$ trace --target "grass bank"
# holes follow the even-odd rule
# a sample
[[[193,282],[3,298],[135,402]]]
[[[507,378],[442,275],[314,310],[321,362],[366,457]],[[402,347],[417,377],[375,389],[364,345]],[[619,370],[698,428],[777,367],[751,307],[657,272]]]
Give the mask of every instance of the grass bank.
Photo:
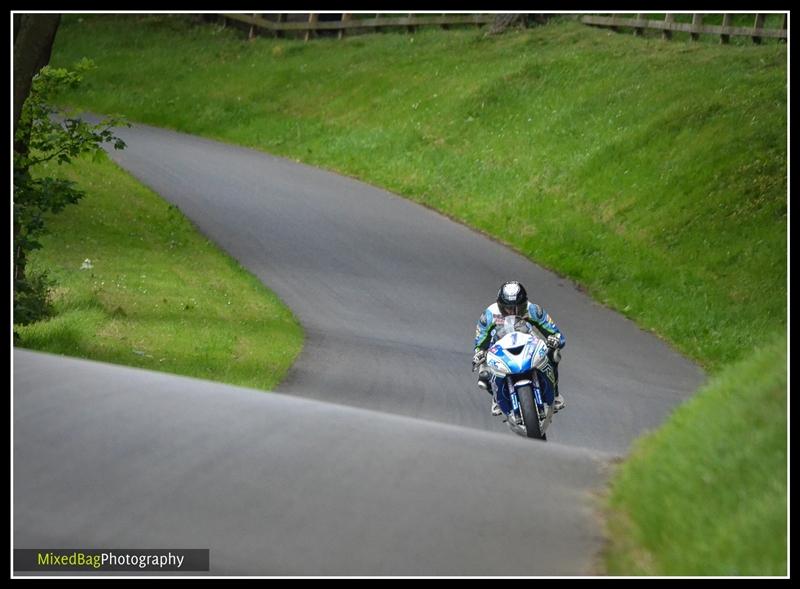
[[[87,55],[99,66],[78,92],[63,96],[64,103],[105,113],[118,112],[139,121],[254,147],[361,178],[409,197],[497,237],[539,263],[579,282],[595,297],[656,332],[711,370],[740,357],[764,332],[752,326],[780,326],[786,322],[786,45],[726,46],[640,39],[566,21],[488,39],[479,30],[381,34],[308,42],[262,38],[247,43],[239,31],[158,16],[72,15],[64,20],[56,41],[52,63],[65,66]]]
[[[32,269],[46,269],[58,283],[53,295],[56,317],[16,329],[21,336],[20,347],[158,370],[260,389],[271,389],[281,380],[302,347],[303,333],[294,316],[261,282],[201,235],[176,207],[164,201],[106,158],[98,162],[84,158],[68,166],[43,168],[41,174],[57,174],[76,182],[87,194],[77,205],[72,205],[48,221],[50,233],[41,240],[44,247],[33,254],[29,262]]]
[[[610,494],[609,529],[612,541],[605,559],[610,575],[664,575],[787,576],[787,338],[785,334],[722,371],[691,400],[679,408],[663,428],[637,442],[631,454],[614,479]]]

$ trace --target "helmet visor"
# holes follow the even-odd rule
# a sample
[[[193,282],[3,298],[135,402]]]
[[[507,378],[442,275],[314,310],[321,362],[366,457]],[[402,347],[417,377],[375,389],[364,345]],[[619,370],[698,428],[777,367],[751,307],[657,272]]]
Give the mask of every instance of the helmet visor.
[[[503,316],[508,316],[513,315],[520,316],[524,316],[528,304],[510,304],[498,303],[499,310]]]

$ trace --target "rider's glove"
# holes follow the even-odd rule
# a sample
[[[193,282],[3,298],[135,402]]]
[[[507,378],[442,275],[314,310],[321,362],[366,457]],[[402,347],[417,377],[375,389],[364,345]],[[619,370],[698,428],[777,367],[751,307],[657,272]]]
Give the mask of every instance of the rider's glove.
[[[475,351],[472,362],[472,370],[475,371],[476,367],[484,362],[486,358],[486,351],[480,349]]]
[[[559,335],[554,334],[548,336],[546,342],[548,347],[552,349],[559,349],[561,345],[561,339]]]

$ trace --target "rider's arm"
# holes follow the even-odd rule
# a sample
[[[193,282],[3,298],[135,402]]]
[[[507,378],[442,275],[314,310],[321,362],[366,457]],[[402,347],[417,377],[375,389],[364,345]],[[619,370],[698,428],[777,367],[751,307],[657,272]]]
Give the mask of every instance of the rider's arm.
[[[493,314],[488,307],[481,316],[476,325],[476,332],[474,344],[475,350],[480,349],[484,350],[488,349],[491,339],[491,333],[495,326]]]
[[[558,327],[552,319],[550,315],[544,311],[545,310],[538,305],[533,303],[529,303],[528,308],[531,323],[546,335],[558,335],[562,344],[558,347],[563,348],[566,342],[565,338]]]

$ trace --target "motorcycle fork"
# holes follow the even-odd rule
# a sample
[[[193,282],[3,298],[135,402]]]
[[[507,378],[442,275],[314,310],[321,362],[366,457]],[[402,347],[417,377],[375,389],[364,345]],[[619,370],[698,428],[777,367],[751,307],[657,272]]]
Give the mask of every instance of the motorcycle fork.
[[[507,376],[506,381],[506,386],[508,387],[509,395],[511,401],[512,407],[512,411],[514,414],[516,422],[522,423],[523,420],[520,407],[517,393],[514,385],[511,378]]]
[[[545,419],[547,408],[542,398],[542,394],[540,386],[534,373],[534,379],[532,383],[532,389],[537,413],[540,420]],[[509,388],[512,405],[518,423],[524,423],[524,419],[520,407],[515,387],[511,379],[507,377],[506,381]]]
[[[536,382],[533,387],[535,406],[536,404],[536,410],[539,415],[540,420],[545,418],[546,412],[546,406],[542,398],[542,395],[540,387]],[[542,408],[540,413],[540,407]]]

